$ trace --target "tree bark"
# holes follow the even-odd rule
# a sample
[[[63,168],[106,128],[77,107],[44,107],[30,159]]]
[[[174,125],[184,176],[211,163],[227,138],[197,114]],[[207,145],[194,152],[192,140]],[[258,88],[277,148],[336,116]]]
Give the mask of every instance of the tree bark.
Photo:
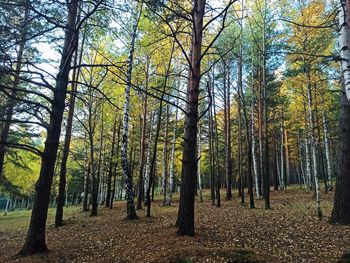
[[[322,117],[324,136],[324,141],[325,153],[327,168],[327,183],[328,181],[327,187],[329,191],[332,191],[332,162],[330,154],[329,145],[329,137],[327,125],[327,120],[325,111],[323,109],[322,113]]]
[[[232,168],[231,145],[231,134],[230,105],[230,69],[226,66],[226,62],[224,60],[223,62],[224,72],[223,76],[224,82],[223,80],[224,96],[224,117],[225,151],[225,161],[226,183],[226,200],[231,200],[232,198]]]
[[[317,214],[320,219],[322,218],[322,213],[320,203],[320,188],[319,181],[317,173],[317,166],[316,147],[316,143],[314,133],[314,119],[312,107],[311,81],[310,74],[308,69],[306,69],[307,85],[308,110],[309,124],[309,136],[311,143],[311,150],[313,169],[312,168],[315,186],[316,200],[316,208]]]
[[[136,209],[142,209],[142,201],[144,197],[144,181],[143,174],[144,176],[145,156],[146,141],[147,121],[148,99],[148,94],[147,94],[149,78],[149,65],[150,63],[148,58],[147,60],[146,70],[145,91],[146,91],[144,99],[143,108],[143,115],[142,124],[141,139],[140,160],[139,178],[138,183],[137,205]]]
[[[339,35],[338,39],[340,51],[341,63],[342,70],[344,81],[345,88],[345,92],[348,102],[350,102],[350,4],[349,0],[340,0],[339,10],[339,16],[338,14],[339,22]]]
[[[213,84],[212,96],[213,96],[212,102],[213,104],[213,147],[215,154],[213,159],[216,164],[215,166],[216,170],[215,169],[216,177],[216,206],[219,207],[221,206],[221,197],[220,193],[221,187],[221,177],[219,169],[219,161],[218,163],[219,149],[218,124],[216,106],[215,93],[215,89]]]
[[[157,147],[161,124],[163,105],[163,98],[164,98],[167,85],[172,63],[173,55],[175,48],[175,42],[173,42],[170,56],[166,71],[163,90],[162,93],[159,104],[158,116],[156,132],[154,143],[153,151],[153,155],[150,168],[149,178],[146,197],[147,209],[147,217],[151,216],[151,205],[150,192],[152,188],[152,200],[153,202],[154,192],[154,183],[155,171],[156,161]]]
[[[287,185],[290,184],[290,168],[289,151],[289,145],[288,132],[286,128],[284,126],[284,139],[285,153],[286,171],[285,186],[285,190],[287,189]]]
[[[281,123],[280,133],[281,135],[280,157],[281,163],[280,171],[281,177],[281,186],[283,190],[286,190],[285,179],[285,173],[284,156],[284,129],[283,120]]]
[[[166,108],[166,121],[164,131],[164,138],[163,157],[163,172],[162,185],[163,201],[163,205],[166,205],[167,189],[168,169],[168,138],[169,110],[169,105],[167,105]]]
[[[202,188],[201,173],[201,129],[199,126],[198,131],[198,154],[197,152],[198,160],[198,176],[197,180],[199,196],[201,202],[203,202]]]
[[[195,0],[193,4],[194,8],[193,17],[193,25],[192,52],[190,70],[191,72],[189,82],[189,91],[187,105],[187,114],[185,118],[185,127],[183,147],[183,158],[182,167],[183,173],[181,185],[182,189],[180,198],[179,217],[181,219],[179,223],[178,235],[187,235],[192,236],[195,234],[194,225],[194,211],[195,193],[197,169],[196,151],[197,149],[197,133],[198,111],[198,105],[199,87],[201,76],[201,68],[200,64],[202,55],[201,48],[202,47],[203,21],[206,0]]]
[[[73,117],[75,106],[75,100],[77,88],[77,81],[79,80],[79,76],[80,70],[74,68],[72,76],[73,83],[72,84],[72,88],[69,100],[69,106],[67,122],[65,138],[60,169],[60,177],[57,201],[55,220],[55,227],[60,227],[63,223],[63,208],[65,204],[66,180],[66,174],[67,170],[66,167],[69,154],[73,121]],[[78,60],[78,50],[75,52],[74,63],[75,66],[81,64],[84,44],[85,42],[85,31],[83,35],[79,56]],[[77,42],[80,41],[78,37]]]
[[[121,160],[123,175],[125,180],[127,200],[127,218],[131,220],[136,219],[137,217],[134,201],[133,183],[132,176],[129,166],[127,153],[128,143],[129,118],[130,106],[130,94],[134,55],[138,24],[140,15],[136,15],[139,17],[134,17],[133,27],[132,32],[130,46],[128,61],[128,66],[126,80],[125,96],[123,120],[122,140],[121,147]]]
[[[117,171],[119,160],[119,151],[116,151],[115,162],[113,159],[113,185],[112,192],[110,200],[109,208],[112,209],[113,207],[113,201],[115,197],[117,180]],[[121,125],[121,120],[119,120],[117,131],[117,143],[116,148],[118,148],[120,147],[120,143]]]
[[[331,223],[345,224],[350,225],[350,160],[350,106],[344,90],[347,86],[343,83],[343,91],[341,97],[341,115],[340,119],[341,135],[341,152],[340,173],[336,180],[334,200],[332,212],[330,220]]]
[[[174,176],[175,157],[176,137],[177,124],[178,120],[178,108],[176,107],[175,111],[175,121],[173,129],[172,149],[171,154],[170,168],[169,187],[168,197],[167,198],[166,205],[171,205],[172,197],[172,195],[175,191],[175,186],[174,182],[175,174]],[[177,98],[176,106],[177,106],[178,106],[178,100]]]
[[[212,105],[209,106],[208,117],[208,134],[209,152],[210,172],[210,178],[211,198],[212,204],[214,207],[215,203],[215,177],[216,179],[215,172],[216,168],[215,167],[215,159],[214,161],[215,156],[214,152],[213,133],[213,124],[212,109]],[[211,85],[211,80],[209,80],[207,84],[209,89],[212,90]]]
[[[54,91],[54,98],[52,104],[52,110],[50,115],[50,119],[42,160],[40,175],[35,187],[35,192],[34,203],[28,232],[25,243],[20,253],[24,255],[39,253],[47,250],[45,236],[46,224],[50,194],[58,148],[61,131],[61,127],[64,109],[72,57],[77,47],[77,37],[76,26],[77,12],[79,0],[72,0],[68,5],[68,20],[65,35],[64,45],[59,70],[56,79],[56,85]]]
[[[115,118],[113,126],[112,139],[112,143],[110,156],[108,172],[107,184],[106,197],[105,207],[110,207],[111,201],[112,184],[112,180],[115,163],[114,159],[115,157],[115,148],[117,129],[117,119]]]

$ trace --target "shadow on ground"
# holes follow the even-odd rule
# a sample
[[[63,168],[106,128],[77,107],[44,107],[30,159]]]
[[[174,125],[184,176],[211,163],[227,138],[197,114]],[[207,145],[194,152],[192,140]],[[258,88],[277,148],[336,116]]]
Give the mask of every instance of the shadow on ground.
[[[181,263],[204,262],[216,262],[239,263],[262,263],[267,261],[259,258],[254,252],[246,250],[221,249],[216,249],[202,248],[200,249],[185,249],[178,251],[172,255],[162,260],[158,259],[159,260],[153,262],[172,263]],[[195,258],[195,260],[192,259]]]

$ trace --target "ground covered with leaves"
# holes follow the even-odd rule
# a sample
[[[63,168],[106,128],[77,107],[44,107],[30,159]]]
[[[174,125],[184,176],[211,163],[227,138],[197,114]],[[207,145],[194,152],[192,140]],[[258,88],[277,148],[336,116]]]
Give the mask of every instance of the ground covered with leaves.
[[[312,193],[297,189],[291,189],[285,193],[281,191],[271,191],[271,198],[272,210],[263,210],[263,200],[256,200],[256,209],[250,209],[241,205],[236,193],[232,201],[223,201],[220,208],[211,205],[211,201],[207,197],[203,203],[196,201],[196,237],[177,237],[174,224],[177,216],[177,201],[171,207],[162,207],[160,201],[156,201],[153,206],[151,219],[146,217],[144,211],[138,211],[139,219],[134,221],[125,221],[125,208],[123,202],[116,202],[113,210],[105,208],[100,209],[98,217],[91,217],[75,208],[75,214],[71,209],[65,226],[57,229],[49,222],[47,234],[47,241],[50,251],[46,253],[29,257],[13,257],[20,249],[26,235],[26,229],[22,228],[18,230],[1,228],[2,221],[0,218],[0,262],[144,262],[350,262],[346,255],[350,254],[350,227],[328,224],[332,202],[332,194],[322,195],[322,208],[325,217],[319,221],[315,213]]]

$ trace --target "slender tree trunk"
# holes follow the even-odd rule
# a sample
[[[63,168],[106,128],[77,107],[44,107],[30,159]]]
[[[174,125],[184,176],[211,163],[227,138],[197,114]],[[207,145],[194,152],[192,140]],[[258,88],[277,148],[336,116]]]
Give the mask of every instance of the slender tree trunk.
[[[198,165],[198,189],[200,201],[203,202],[202,189],[201,172],[201,129],[199,125],[198,132]]]
[[[146,196],[149,182],[149,170],[151,153],[153,137],[153,132],[152,134],[153,126],[153,118],[154,116],[152,112],[151,111],[149,130],[149,138],[147,146],[147,152],[145,172],[144,176],[145,178],[144,187],[145,191],[144,196]],[[147,205],[146,198],[144,198],[145,203],[146,207]]]
[[[84,189],[83,206],[83,212],[85,212],[89,210],[89,206],[88,202],[89,198],[88,199],[89,191],[90,180],[91,166],[90,161],[88,161],[87,164],[87,166],[85,170],[84,183]]]
[[[302,141],[300,139],[300,130],[298,130],[298,154],[300,166],[300,169],[303,182],[305,189],[307,189],[307,183],[305,175],[303,160],[302,155]]]
[[[58,74],[56,78],[56,85],[54,91],[54,98],[52,102],[52,110],[50,114],[50,119],[42,160],[41,168],[39,178],[36,184],[36,188],[32,213],[28,232],[25,243],[20,253],[24,255],[39,253],[47,250],[46,239],[45,241],[46,224],[50,194],[54,171],[60,135],[66,96],[72,57],[77,47],[77,40],[76,35],[72,29],[75,28],[76,24],[77,12],[79,0],[72,0],[68,5],[68,20],[65,35],[64,45]]]
[[[115,152],[115,147],[117,128],[117,119],[115,118],[113,126],[112,139],[112,143],[110,156],[108,172],[107,184],[106,197],[105,207],[110,207],[111,200],[112,182],[113,173],[115,164],[114,160]]]
[[[266,24],[267,4],[264,0],[264,12],[263,35],[263,41],[262,55],[263,59],[262,62],[262,73],[263,95],[263,108],[264,130],[264,137],[263,135],[264,140],[263,161],[263,165],[264,191],[265,205],[265,209],[270,209],[270,186],[269,163],[269,141],[268,134],[269,136],[268,129],[268,113],[267,96],[266,63],[267,56],[266,49]]]
[[[323,127],[324,135],[324,143],[325,153],[327,168],[327,181],[328,183],[327,187],[329,191],[332,191],[332,163],[330,155],[328,136],[329,136],[327,126],[327,120],[325,111],[323,109],[322,114]]]
[[[215,96],[215,91],[214,86],[212,91],[213,99],[213,116],[214,118],[213,129],[215,136],[213,136],[214,141],[215,145],[213,145],[213,148],[215,148],[215,154],[214,158],[213,158],[216,163],[215,168],[216,166],[216,202],[216,206],[219,207],[221,206],[221,197],[220,193],[221,187],[221,177],[219,169],[219,164],[218,160],[219,150],[218,124],[216,107]]]
[[[223,78],[224,80],[223,84],[224,92],[224,120],[225,148],[225,162],[226,182],[226,200],[231,200],[232,198],[232,168],[231,145],[231,136],[230,103],[230,69],[226,66],[226,62],[224,60],[223,64],[224,70],[224,74]]]
[[[145,157],[146,139],[147,121],[148,99],[148,94],[147,94],[149,78],[149,63],[150,65],[149,59],[147,59],[146,72],[146,81],[145,90],[146,92],[144,96],[143,113],[142,125],[141,138],[140,160],[140,165],[139,176],[138,185],[137,208],[135,209],[142,209],[142,202],[144,195],[144,181],[143,174],[144,176]]]
[[[244,180],[243,171],[243,163],[242,152],[243,148],[242,141],[242,129],[241,110],[241,100],[239,97],[241,95],[238,95],[238,116],[239,122],[238,135],[238,168],[240,185],[241,199],[241,205],[244,205],[245,203]]]
[[[280,154],[281,166],[280,170],[281,178],[281,186],[284,191],[286,190],[285,178],[285,174],[284,155],[284,129],[283,120],[281,123],[280,133],[281,135]]]
[[[168,169],[168,134],[169,114],[169,105],[167,105],[166,108],[166,120],[164,134],[164,138],[163,157],[163,172],[162,185],[163,201],[163,205],[166,205],[167,189]]]
[[[212,109],[212,105],[209,106],[208,117],[208,126],[209,152],[210,172],[210,178],[211,198],[212,204],[214,207],[215,203],[215,159],[214,161],[215,156],[214,152],[213,133],[213,124]],[[210,81],[208,82],[209,88],[211,91],[211,83]]]
[[[69,153],[71,137],[73,122],[73,117],[75,106],[75,99],[77,88],[77,82],[79,79],[79,75],[80,71],[74,68],[72,76],[73,83],[72,84],[72,90],[70,95],[70,99],[67,122],[66,131],[61,163],[59,187],[57,199],[56,213],[55,218],[55,227],[60,227],[63,223],[63,208],[65,204],[64,199],[65,199],[66,175],[66,167]],[[76,51],[74,61],[74,65],[81,64],[84,44],[85,42],[85,31],[83,35],[79,56],[78,60],[78,51]],[[77,38],[77,42],[79,41]]]
[[[130,94],[134,55],[138,24],[140,16],[139,14],[138,17],[134,17],[134,19],[129,53],[127,74],[126,81],[125,95],[123,125],[122,135],[121,152],[121,160],[123,175],[125,180],[127,200],[127,218],[132,220],[137,218],[136,210],[134,204],[133,181],[131,172],[129,168],[127,152],[128,144],[129,117],[130,107]]]
[[[115,197],[117,180],[117,171],[119,160],[119,151],[117,150],[115,154],[115,160],[111,161],[113,162],[113,188],[110,200],[110,203],[109,206],[111,210],[113,207],[113,201]],[[119,120],[117,131],[117,143],[116,148],[119,148],[120,146],[121,124],[121,120]]]
[[[175,160],[175,156],[176,138],[176,134],[178,118],[178,109],[176,106],[175,113],[175,121],[173,129],[172,150],[171,153],[170,172],[169,183],[169,189],[166,205],[171,205],[172,197],[172,195],[175,191],[174,179],[175,175],[174,176]],[[178,107],[178,98],[176,104]]]
[[[287,186],[290,182],[290,168],[289,151],[289,145],[288,132],[286,128],[284,128],[284,141],[285,151],[286,169],[286,174],[285,187],[285,191],[287,188]]]
[[[254,103],[252,104],[251,117],[251,129],[252,147],[252,154],[253,168],[255,181],[255,185],[256,191],[257,199],[260,199],[260,190],[258,174],[258,170],[256,157],[255,153],[256,145],[255,147],[256,143],[254,132]]]
[[[320,219],[322,218],[322,213],[320,203],[320,188],[319,181],[317,173],[317,166],[316,147],[315,143],[316,145],[314,134],[314,120],[312,108],[312,104],[311,83],[311,79],[309,75],[309,71],[306,72],[308,81],[307,86],[308,105],[309,127],[309,137],[311,141],[311,149],[313,168],[313,176],[315,185],[316,199],[316,208],[317,214]]]
[[[158,116],[156,132],[154,143],[153,154],[153,156],[150,168],[149,180],[148,184],[146,197],[147,209],[147,217],[151,217],[151,203],[150,194],[151,188],[152,190],[152,200],[153,202],[154,194],[154,182],[156,161],[157,147],[161,124],[163,105],[163,98],[164,98],[167,85],[172,63],[173,55],[175,48],[175,42],[173,42],[170,56],[169,61],[167,66],[163,89],[159,105]]]
[[[152,157],[150,165],[150,170],[148,178],[148,184],[147,188],[146,197],[147,211],[146,216],[149,217],[151,216],[151,202],[153,199],[151,201],[151,195],[152,193],[152,198],[154,195],[154,187],[155,171],[156,167],[157,149],[158,142],[160,130],[162,115],[163,100],[160,100],[160,103],[158,111],[158,115],[156,131],[153,147]]]
[[[253,181],[252,172],[253,172],[252,165],[252,151],[251,136],[249,132],[250,131],[249,126],[249,120],[247,111],[247,107],[243,91],[243,43],[242,45],[243,37],[242,23],[243,21],[243,12],[242,10],[241,25],[240,50],[239,54],[238,67],[238,86],[239,90],[238,92],[239,98],[241,105],[239,106],[241,111],[243,105],[243,113],[246,136],[247,162],[247,170],[248,188],[250,204],[250,208],[255,208],[254,201],[253,185]],[[243,190],[244,193],[244,187]]]
[[[73,116],[75,104],[75,96],[77,88],[76,82],[72,84],[72,89],[69,101],[70,101],[68,113],[68,117],[67,122],[65,138],[62,155],[62,158],[60,168],[60,176],[58,193],[55,220],[55,227],[60,227],[63,223],[63,209],[65,202],[66,174],[66,166],[68,158],[70,145],[72,128],[73,120]],[[73,80],[76,81],[76,68],[73,71]],[[77,60],[75,58],[75,65],[77,64]],[[77,52],[76,55],[77,58]]]

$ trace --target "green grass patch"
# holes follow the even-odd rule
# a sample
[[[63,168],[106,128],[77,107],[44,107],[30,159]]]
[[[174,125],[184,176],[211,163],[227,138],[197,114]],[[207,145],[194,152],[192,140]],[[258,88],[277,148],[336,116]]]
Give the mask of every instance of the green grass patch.
[[[23,210],[19,211],[8,212],[5,216],[3,212],[0,215],[0,232],[11,232],[16,231],[27,230],[29,226],[31,214],[32,210]],[[76,215],[81,211],[81,207],[75,206],[71,206],[64,209],[64,219],[68,219],[74,215]],[[48,208],[48,217],[47,224],[50,225],[54,224],[56,207]]]

